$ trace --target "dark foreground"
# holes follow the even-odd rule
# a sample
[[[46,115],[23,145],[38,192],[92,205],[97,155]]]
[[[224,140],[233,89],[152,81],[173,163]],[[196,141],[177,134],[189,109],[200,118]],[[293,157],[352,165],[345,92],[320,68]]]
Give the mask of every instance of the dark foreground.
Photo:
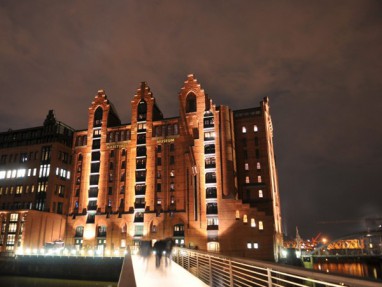
[[[98,287],[117,287],[117,282],[104,282],[94,281],[72,280],[57,279],[41,278],[25,277],[5,276],[0,276],[0,286],[5,287],[48,287],[89,287],[93,286]]]
[[[28,277],[73,280],[96,281],[118,282],[119,277],[123,262],[123,258],[108,258],[86,257],[33,256],[18,256],[15,258],[0,258],[0,281],[6,276],[17,277]],[[77,285],[80,286],[102,286],[100,285]],[[44,285],[24,285],[26,286],[42,286]],[[76,286],[74,285],[56,285],[59,286]],[[0,284],[2,287],[7,285]],[[101,285],[105,287],[109,285]]]

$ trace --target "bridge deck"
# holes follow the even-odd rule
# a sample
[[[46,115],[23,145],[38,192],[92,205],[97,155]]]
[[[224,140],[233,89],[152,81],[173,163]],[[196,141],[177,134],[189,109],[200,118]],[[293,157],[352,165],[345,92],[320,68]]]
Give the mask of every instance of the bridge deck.
[[[132,255],[132,260],[136,283],[137,287],[156,286],[164,286],[168,287],[181,285],[184,287],[188,286],[197,287],[202,287],[208,286],[199,279],[174,262],[169,260],[166,267],[165,258],[162,258],[161,266],[158,268],[155,267],[155,256],[153,255],[146,260],[137,255]]]

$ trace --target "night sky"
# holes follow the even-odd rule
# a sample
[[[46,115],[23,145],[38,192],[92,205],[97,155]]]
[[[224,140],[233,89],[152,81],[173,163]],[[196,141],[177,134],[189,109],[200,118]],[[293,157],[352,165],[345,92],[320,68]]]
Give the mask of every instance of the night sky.
[[[42,124],[49,109],[54,109],[57,119],[77,129],[86,129],[88,109],[98,89],[105,89],[124,123],[130,122],[130,103],[142,80],[148,83],[165,117],[178,116],[178,94],[188,74],[193,73],[216,105],[227,105],[234,109],[258,106],[263,97],[269,96],[274,129],[276,163],[278,168],[282,211],[284,226],[290,236],[294,236],[297,225],[303,238],[310,238],[321,232],[333,238],[364,229],[364,217],[382,217],[382,127],[380,118],[382,113],[382,1],[251,1],[26,1],[0,0],[0,100],[0,131],[38,126]]]

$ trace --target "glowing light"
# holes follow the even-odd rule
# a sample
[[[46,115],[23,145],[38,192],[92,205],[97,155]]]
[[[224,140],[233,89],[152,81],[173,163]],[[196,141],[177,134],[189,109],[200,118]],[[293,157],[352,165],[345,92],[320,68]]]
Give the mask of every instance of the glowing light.
[[[105,252],[106,255],[109,256],[110,256],[111,253],[109,249],[106,249]]]
[[[119,256],[119,250],[115,250],[114,253],[115,256]]]
[[[100,256],[102,254],[102,250],[100,249],[99,248],[96,252],[96,254]]]
[[[71,251],[72,256],[73,254],[74,256],[77,252],[77,250],[73,249]]]
[[[33,254],[37,254],[38,252],[39,251],[35,248],[34,250],[33,248]]]
[[[27,254],[31,254],[31,249],[29,248],[27,248],[26,251]]]
[[[94,251],[90,249],[91,250],[87,250],[89,251],[87,252],[89,256],[93,256],[94,255]]]
[[[288,251],[284,249],[281,251],[281,254],[282,258],[286,258],[288,254]]]

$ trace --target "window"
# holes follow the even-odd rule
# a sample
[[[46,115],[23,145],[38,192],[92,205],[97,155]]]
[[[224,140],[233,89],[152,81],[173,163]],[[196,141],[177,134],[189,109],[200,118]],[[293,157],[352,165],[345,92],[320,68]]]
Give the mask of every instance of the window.
[[[76,230],[75,237],[83,237],[84,226],[83,228],[83,226],[80,226],[76,227]]]
[[[235,214],[235,218],[236,220],[240,219],[240,211],[238,210],[236,210]]]
[[[207,214],[217,214],[218,212],[218,210],[217,203],[207,203]]]
[[[209,158],[205,158],[205,168],[215,168],[216,166],[216,162],[214,157],[207,157]]]
[[[214,140],[215,138],[215,132],[205,132],[204,135],[204,139],[205,141]]]
[[[258,222],[259,224],[259,230],[263,230],[264,229],[263,222],[264,221],[260,221]]]
[[[251,227],[256,227],[256,223],[254,218],[251,218]]]
[[[174,164],[175,161],[174,156],[170,156],[170,163],[171,165]]]
[[[161,192],[161,183],[157,183],[156,188],[156,192]]]
[[[191,93],[190,92],[187,96],[186,101],[186,113],[196,112],[197,108],[196,98],[195,94]]]
[[[249,176],[246,176],[245,179],[245,183],[250,183],[250,181]]]
[[[252,249],[252,243],[248,242],[247,245],[247,249]]]
[[[261,165],[260,162],[257,162],[257,169],[260,170],[261,169]]]
[[[258,132],[258,128],[257,125],[254,125],[254,132]]]
[[[94,115],[94,121],[93,126],[96,127],[100,127],[102,125],[102,121],[103,111],[101,107],[98,107],[95,112]]]
[[[242,126],[242,132],[244,135],[247,131],[245,126]]]
[[[261,190],[258,191],[259,198],[263,198],[263,191]]]
[[[207,174],[206,172],[205,178],[205,182],[208,183],[216,183],[216,173],[214,172],[208,172]]]
[[[248,221],[247,215],[245,213],[243,216],[243,223],[247,223]]]
[[[259,175],[257,178],[258,183],[261,183],[262,181],[262,177]]]
[[[174,177],[175,176],[175,172],[176,171],[172,170],[170,172],[170,177]]]
[[[249,164],[247,163],[245,163],[245,170],[249,170]]]
[[[259,245],[258,247],[258,243],[254,243],[253,245],[254,249],[258,249]]]

